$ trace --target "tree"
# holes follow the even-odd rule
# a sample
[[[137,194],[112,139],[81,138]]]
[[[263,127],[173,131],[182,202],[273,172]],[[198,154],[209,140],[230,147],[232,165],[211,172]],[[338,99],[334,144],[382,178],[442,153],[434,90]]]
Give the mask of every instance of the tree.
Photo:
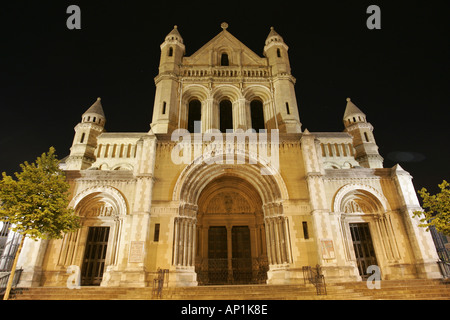
[[[428,210],[420,211],[415,211],[413,214],[414,217],[423,217],[419,220],[423,223],[418,226],[424,227],[428,230],[431,225],[434,225],[437,231],[446,235],[450,235],[450,185],[447,181],[443,180],[443,182],[438,185],[441,191],[434,195],[430,195],[424,187],[418,191],[423,200],[423,208]]]
[[[15,174],[15,179],[3,172],[0,182],[0,221],[10,222],[12,226],[11,230],[22,235],[16,254],[5,294],[4,300],[8,299],[17,263],[25,238],[28,237],[34,240],[43,239],[53,239],[62,238],[65,233],[72,232],[80,227],[79,217],[74,214],[73,209],[68,207],[69,185],[66,180],[64,172],[58,166],[59,162],[55,154],[55,150],[52,146],[47,153],[43,153],[33,164],[26,162],[20,165],[22,171]]]

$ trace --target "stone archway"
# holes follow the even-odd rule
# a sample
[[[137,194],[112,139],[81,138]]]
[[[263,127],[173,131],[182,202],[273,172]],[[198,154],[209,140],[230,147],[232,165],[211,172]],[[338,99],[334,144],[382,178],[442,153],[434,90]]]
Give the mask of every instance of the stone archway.
[[[198,203],[197,226],[197,235],[195,266],[199,284],[232,284],[265,283],[268,269],[267,250],[264,218],[261,199],[255,189],[246,181],[241,178],[224,174],[212,181],[204,188],[199,197]]]
[[[192,163],[183,170],[175,186],[172,199],[180,203],[178,213],[174,220],[172,265],[176,276],[171,278],[177,286],[197,285],[197,275],[195,271],[197,252],[197,230],[203,202],[201,197],[205,195],[208,189],[223,177],[231,182],[233,179],[241,181],[239,194],[243,196],[244,186],[251,186],[252,192],[261,200],[251,202],[259,206],[258,211],[264,222],[265,243],[269,267],[268,282],[277,274],[288,269],[292,259],[288,219],[283,213],[283,199],[288,199],[287,189],[281,176],[277,171],[267,165],[255,160],[252,164],[242,164],[238,165],[230,164],[211,164],[211,162]],[[262,175],[261,169],[274,174]],[[215,157],[220,157],[224,154],[216,154]],[[229,192],[233,192],[230,188]]]
[[[82,227],[74,232],[65,234],[62,240],[61,249],[58,261],[58,265],[66,268],[71,265],[79,266],[81,270],[81,274],[82,284],[91,285],[99,285],[106,286],[110,278],[108,269],[118,264],[118,260],[121,234],[123,227],[123,221],[128,213],[128,204],[125,197],[118,189],[108,186],[95,186],[84,190],[77,194],[71,201],[69,205],[81,219]],[[84,270],[87,265],[87,259],[91,265],[87,268],[91,270],[96,270],[96,274],[90,271],[85,273]]]
[[[395,229],[393,223],[393,215],[388,202],[384,195],[376,189],[370,186],[362,184],[348,184],[341,187],[336,194],[334,198],[333,208],[335,213],[339,215],[343,240],[346,261],[354,265],[357,278],[367,278],[370,274],[367,268],[371,265],[376,265],[380,268],[382,277],[385,277],[389,266],[398,264],[401,259],[400,251],[397,242]]]

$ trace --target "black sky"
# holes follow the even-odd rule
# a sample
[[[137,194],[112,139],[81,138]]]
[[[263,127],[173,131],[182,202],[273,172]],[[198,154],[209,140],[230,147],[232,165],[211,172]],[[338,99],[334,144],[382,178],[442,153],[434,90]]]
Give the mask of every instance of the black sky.
[[[157,5],[152,1],[14,1],[0,6],[1,39],[0,54],[0,170],[12,174],[23,161],[32,161],[51,146],[55,147],[60,158],[68,155],[76,125],[84,111],[100,96],[107,119],[106,129],[110,132],[145,132],[149,130],[155,91],[154,78],[158,72],[160,44],[176,24],[186,44],[186,55],[190,55],[221,31],[220,24],[225,20],[229,25],[228,31],[261,56],[271,25],[283,37],[288,46],[292,73],[297,78],[296,91],[301,123],[312,132],[338,132],[343,130],[342,118],[348,96],[365,113],[375,129],[374,134],[386,167],[391,167],[398,163],[413,175],[416,190],[423,186],[434,192],[443,179],[450,180],[448,109],[450,105],[449,22],[446,1],[354,1],[253,1],[249,2],[217,1],[165,1]],[[81,8],[81,30],[68,30],[66,8],[74,3]],[[374,3],[381,8],[381,30],[368,30],[366,8]]]

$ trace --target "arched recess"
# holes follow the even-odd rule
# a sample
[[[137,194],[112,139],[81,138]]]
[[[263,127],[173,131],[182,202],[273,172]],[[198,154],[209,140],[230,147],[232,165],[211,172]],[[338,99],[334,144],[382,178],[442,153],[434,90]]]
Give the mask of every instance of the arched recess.
[[[219,85],[212,90],[211,94],[215,101],[219,102],[224,99],[228,99],[233,103],[243,98],[242,94],[238,87],[237,87],[233,85],[226,84],[222,85]]]
[[[220,46],[222,47],[216,48],[217,56],[216,55],[217,65],[220,66],[224,67],[228,66],[231,66],[232,64],[232,59],[233,55],[232,54],[232,50],[228,47],[224,46]]]
[[[61,250],[58,261],[58,265],[66,267],[72,265],[82,266],[83,262],[83,255],[90,226],[91,227],[105,227],[109,228],[108,243],[105,258],[105,272],[107,266],[112,266],[117,264],[118,260],[118,250],[120,246],[120,237],[124,218],[129,212],[127,200],[120,191],[115,188],[108,186],[95,186],[84,190],[77,194],[70,202],[69,207],[74,208],[76,214],[80,217],[82,226],[78,231],[66,234],[62,241]]]
[[[257,99],[253,99],[250,103],[250,108],[251,128],[257,132],[260,132],[261,130],[265,130],[265,122],[263,106],[261,100]]]
[[[220,58],[221,56],[220,62],[220,66],[228,66],[230,65],[229,60],[229,58],[228,53],[223,52],[222,54],[221,52]]]
[[[339,189],[334,198],[333,205],[334,212],[345,212],[344,208],[350,199],[359,199],[358,202],[360,203],[364,203],[371,207],[374,211],[370,212],[375,213],[387,212],[390,208],[386,198],[379,191],[372,187],[367,185],[359,184],[347,184]]]
[[[227,99],[223,99],[219,104],[219,120],[220,126],[219,128],[221,133],[233,132],[233,106],[231,101]]]
[[[265,224],[261,198],[253,186],[244,179],[231,175],[224,174],[211,181],[202,191],[198,200],[196,253],[195,260],[195,269],[199,284],[225,284],[264,283],[267,279],[268,263]]]
[[[201,121],[201,115],[202,103],[197,99],[191,99],[188,105],[188,119],[187,130],[191,133],[197,132],[196,131],[196,121]]]
[[[209,114],[208,105],[210,98],[209,89],[203,85],[195,84],[190,84],[183,87],[181,103],[181,108],[179,116],[179,128],[189,129],[189,107],[192,101],[198,101],[200,104],[200,120],[204,123],[207,119]]]
[[[289,198],[287,188],[281,175],[277,169],[272,167],[270,163],[264,162],[254,154],[247,153],[242,155],[244,164],[226,164],[227,151],[223,150],[213,150],[211,153],[203,154],[201,159],[194,159],[181,173],[175,185],[172,197],[174,201],[179,201],[185,203],[197,203],[199,194],[207,184],[219,176],[226,173],[240,177],[252,184],[258,192],[262,200],[263,204],[278,202]],[[262,175],[261,172],[265,172],[269,174]]]
[[[243,96],[244,96],[246,100],[250,101],[256,98],[257,98],[261,99],[264,104],[271,102],[272,98],[272,96],[269,88],[265,86],[261,85],[253,85],[246,87],[244,91],[243,92]]]
[[[197,99],[201,101],[206,101],[209,97],[209,89],[206,87],[202,85],[196,84],[191,84],[184,87],[183,88],[183,101],[186,105],[190,100],[195,99]]]
[[[246,88],[243,92],[244,97],[247,102],[247,112],[249,120],[248,120],[250,124],[252,115],[250,103],[255,100],[261,101],[263,108],[263,114],[265,126],[267,130],[272,129],[276,129],[275,119],[275,115],[273,103],[272,95],[269,88],[265,86],[261,85],[251,85]]]
[[[352,261],[359,270],[360,277],[368,277],[367,270],[368,266],[364,264],[365,255],[367,255],[367,250],[362,250],[358,249],[360,244],[367,247],[367,243],[363,244],[357,233],[360,227],[364,227],[369,230],[370,239],[366,234],[364,241],[372,241],[373,248],[375,255],[371,263],[375,263],[380,267],[383,277],[383,268],[392,263],[398,263],[401,257],[394,231],[392,213],[388,202],[383,194],[371,186],[360,184],[347,184],[339,189],[334,198],[333,205],[333,210],[340,218],[340,224],[347,261]]]
[[[260,200],[258,211],[262,212],[264,221],[268,263],[274,266],[286,265],[292,262],[289,228],[289,221],[283,213],[283,199],[288,199],[287,189],[281,176],[277,171],[267,165],[256,161],[252,164],[220,164],[202,161],[201,163],[194,162],[187,166],[180,175],[173,192],[173,200],[180,203],[179,214],[175,219],[173,257],[173,265],[181,267],[193,267],[195,263],[195,252],[197,221],[199,209],[199,198],[205,188],[212,185],[220,179],[234,179],[241,182],[242,186],[249,185]],[[211,157],[217,160],[224,157],[225,153],[218,153]],[[273,173],[272,175],[261,175],[261,167]],[[249,160],[251,156],[247,155],[245,159]],[[234,186],[239,189],[239,183]]]

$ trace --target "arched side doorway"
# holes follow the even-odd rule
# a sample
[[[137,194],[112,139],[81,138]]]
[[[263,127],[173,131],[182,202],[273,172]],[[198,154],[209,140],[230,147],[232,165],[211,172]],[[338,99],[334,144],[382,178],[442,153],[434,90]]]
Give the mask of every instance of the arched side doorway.
[[[392,264],[397,264],[401,258],[392,221],[391,213],[388,206],[388,202],[382,194],[372,187],[360,184],[349,184],[344,186],[337,192],[334,202],[334,211],[340,215],[341,228],[344,242],[344,248],[346,255],[346,259],[354,264],[360,277],[364,280],[372,274],[368,269],[369,266],[374,265],[380,267],[382,279],[384,276],[384,272],[387,265]]]
[[[81,285],[104,285],[104,277],[108,266],[117,266],[120,242],[120,236],[123,225],[123,220],[128,211],[128,206],[124,197],[121,192],[112,187],[106,186],[99,186],[86,189],[73,198],[69,206],[74,208],[76,213],[81,219],[82,228],[74,232],[66,234],[62,241],[61,249],[57,265],[67,267],[73,265],[80,266]]]
[[[255,189],[246,181],[237,177],[224,175],[210,182],[203,190],[198,200],[197,233],[195,268],[199,285],[218,284],[233,284],[266,283],[268,266],[264,218],[262,210],[262,201]]]

